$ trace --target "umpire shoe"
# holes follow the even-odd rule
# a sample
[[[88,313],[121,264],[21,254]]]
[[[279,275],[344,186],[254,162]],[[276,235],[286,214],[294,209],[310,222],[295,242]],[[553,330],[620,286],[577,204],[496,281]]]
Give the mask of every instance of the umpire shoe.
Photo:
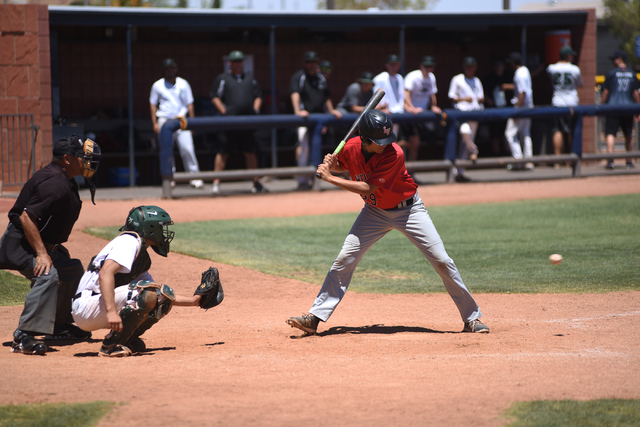
[[[30,333],[18,329],[14,332],[11,352],[32,355],[43,355],[47,352],[48,348],[42,341],[38,340]]]
[[[133,354],[131,350],[127,346],[119,344],[104,345],[103,344],[99,352],[99,356],[104,357],[127,357]]]
[[[92,335],[91,332],[85,331],[75,325],[71,324],[67,324],[65,325],[56,325],[54,329],[54,333],[50,335],[47,335],[43,338],[46,340],[70,340],[81,341],[85,340],[90,339]]]
[[[314,315],[310,313],[306,313],[299,317],[291,317],[285,322],[292,327],[297,328],[303,331],[308,335],[312,335],[316,334],[317,329],[320,319]]]
[[[490,332],[489,328],[480,321],[480,320],[477,319],[470,322],[466,323],[462,332],[484,333],[488,333]]]

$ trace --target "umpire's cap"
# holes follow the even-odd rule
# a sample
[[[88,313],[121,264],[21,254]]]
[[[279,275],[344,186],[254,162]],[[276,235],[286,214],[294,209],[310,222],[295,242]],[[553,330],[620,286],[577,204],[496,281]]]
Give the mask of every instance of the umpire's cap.
[[[397,137],[393,131],[393,122],[386,114],[379,110],[374,109],[366,112],[362,118],[358,127],[360,138],[365,138],[372,141],[376,144],[382,146],[388,145],[396,141]]]
[[[74,134],[73,135],[61,138],[56,141],[53,148],[53,155],[57,157],[62,156],[66,154],[71,155],[75,157],[83,157],[85,153],[84,150],[84,144],[81,138],[78,135]]]

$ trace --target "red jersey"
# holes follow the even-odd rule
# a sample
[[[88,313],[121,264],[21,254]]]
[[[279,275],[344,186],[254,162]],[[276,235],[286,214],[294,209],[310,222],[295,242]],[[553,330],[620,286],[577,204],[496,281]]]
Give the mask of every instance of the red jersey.
[[[350,176],[352,181],[363,181],[378,187],[375,192],[368,196],[362,195],[363,200],[371,206],[386,209],[392,208],[414,195],[417,189],[417,185],[406,170],[403,150],[395,143],[389,144],[381,154],[374,154],[366,164],[361,145],[360,136],[349,139],[337,157],[341,167],[349,171]]]

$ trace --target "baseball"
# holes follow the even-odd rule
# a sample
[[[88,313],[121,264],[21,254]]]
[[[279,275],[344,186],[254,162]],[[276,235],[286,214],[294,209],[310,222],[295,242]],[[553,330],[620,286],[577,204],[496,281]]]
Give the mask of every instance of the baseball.
[[[563,259],[562,255],[558,254],[553,254],[549,256],[549,260],[551,264],[556,265],[560,264],[563,260]]]

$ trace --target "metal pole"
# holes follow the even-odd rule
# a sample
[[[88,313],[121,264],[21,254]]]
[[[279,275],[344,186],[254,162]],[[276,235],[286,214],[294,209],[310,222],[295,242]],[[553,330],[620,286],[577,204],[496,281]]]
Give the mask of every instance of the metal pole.
[[[527,62],[526,54],[527,48],[527,26],[528,25],[524,24],[521,31],[521,52],[523,65],[526,66]]]
[[[271,114],[276,114],[276,82],[275,75],[276,77],[275,52],[275,31],[276,27],[272,25],[270,29],[270,51],[271,85]],[[277,132],[276,128],[271,128],[271,141],[272,167],[275,168],[278,166],[277,151]]]
[[[135,173],[134,166],[135,162],[134,141],[134,132],[133,109],[133,92],[132,69],[132,25],[127,25],[127,35],[126,39],[127,47],[127,62],[128,84],[128,99],[129,121],[129,180],[131,189],[135,186]]]
[[[401,63],[400,74],[404,76],[405,74],[405,30],[406,28],[403,24],[400,28],[399,39],[399,47],[400,53],[399,51]]]
[[[503,0],[503,10],[507,11],[511,9],[510,4],[510,0]]]

